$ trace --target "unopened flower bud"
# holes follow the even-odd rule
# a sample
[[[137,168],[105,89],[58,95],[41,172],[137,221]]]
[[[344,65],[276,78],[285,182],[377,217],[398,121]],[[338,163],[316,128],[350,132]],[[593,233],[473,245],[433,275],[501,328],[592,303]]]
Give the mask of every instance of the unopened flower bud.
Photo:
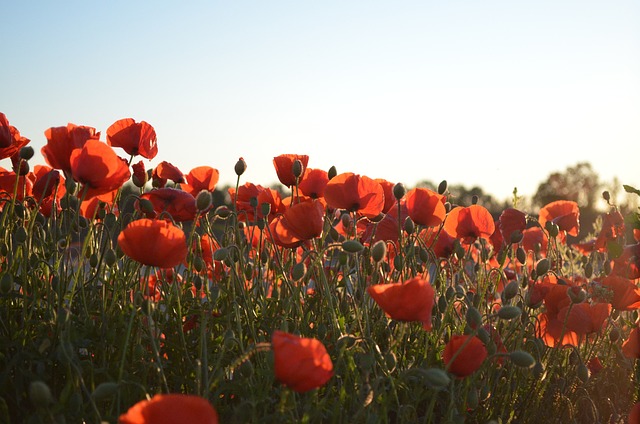
[[[443,195],[446,191],[448,187],[448,184],[446,180],[442,180],[438,186],[437,191],[440,195]]]
[[[509,300],[516,296],[518,292],[519,288],[519,284],[517,280],[513,280],[508,283],[505,287],[503,291],[503,295],[505,299],[505,300]]]
[[[556,238],[559,233],[559,229],[558,225],[557,225],[551,221],[547,221],[545,224],[545,229],[549,234],[551,238]]]
[[[25,146],[20,149],[19,154],[20,158],[26,161],[30,160],[34,155],[34,151],[33,147],[29,146]]]
[[[542,276],[548,272],[550,267],[550,263],[548,259],[546,258],[542,258],[544,259],[539,260],[537,264],[535,269],[538,276]]]
[[[471,329],[475,329],[479,327],[482,323],[482,316],[480,312],[474,307],[469,307],[466,313],[466,321],[469,326]]]
[[[393,189],[393,193],[394,197],[398,200],[401,200],[404,196],[406,194],[406,190],[403,184],[402,183],[398,183],[394,185]]]
[[[292,167],[292,173],[295,178],[298,179],[302,176],[304,171],[302,162],[298,159],[297,159],[293,162]]]
[[[260,205],[261,209],[261,215],[264,217],[268,217],[271,211],[271,204],[267,202],[264,202]]]
[[[605,190],[602,194],[603,199],[607,202],[609,202],[611,197],[609,192]]]
[[[234,169],[235,172],[237,176],[240,176],[246,171],[247,165],[245,161],[241,156],[236,163]]]
[[[534,366],[536,362],[532,355],[527,352],[518,350],[509,353],[510,361],[515,365],[519,367],[526,368],[530,368]]]
[[[424,373],[427,383],[430,387],[436,390],[442,390],[448,387],[451,381],[451,379],[445,370],[437,368],[430,368],[424,371]]]
[[[516,306],[512,305],[503,305],[498,311],[497,315],[501,319],[509,320],[517,317],[521,315],[522,312],[520,308]]]
[[[383,240],[379,240],[372,246],[371,251],[371,256],[374,262],[378,263],[379,262],[385,258],[387,251],[387,246],[385,241]]]
[[[196,204],[197,210],[201,212],[206,210],[210,208],[212,204],[212,197],[211,193],[207,190],[201,190],[198,194],[196,198]]]
[[[342,243],[342,247],[345,252],[352,253],[358,253],[364,250],[364,247],[359,241],[355,240],[348,240]]]
[[[306,266],[304,262],[299,262],[294,265],[291,272],[291,277],[294,282],[301,280],[304,276],[306,272]]]
[[[141,211],[145,214],[149,215],[154,213],[154,208],[153,203],[149,200],[145,198],[139,199],[138,205]]]
[[[511,233],[510,236],[510,241],[512,244],[519,243],[521,242],[524,236],[523,232],[517,229]]]
[[[415,229],[415,224],[411,217],[407,217],[404,222],[403,228],[406,233],[410,235],[414,233]]]
[[[473,195],[471,201],[472,205],[477,205],[478,201],[479,201],[479,197],[477,195]]]
[[[335,166],[331,166],[329,170],[328,171],[328,179],[330,180],[334,178],[337,174],[337,170]]]
[[[572,303],[580,303],[584,301],[586,299],[587,295],[586,291],[579,287],[570,287],[567,291],[567,293]]]
[[[41,381],[35,381],[30,383],[29,390],[29,396],[31,401],[34,406],[39,407],[46,408],[53,402],[53,398],[49,386],[45,382]]]

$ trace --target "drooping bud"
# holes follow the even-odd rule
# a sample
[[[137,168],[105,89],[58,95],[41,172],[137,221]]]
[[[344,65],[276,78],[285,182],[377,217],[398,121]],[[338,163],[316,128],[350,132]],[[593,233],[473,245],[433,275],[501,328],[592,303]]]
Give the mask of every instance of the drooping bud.
[[[352,253],[358,253],[364,250],[364,247],[359,241],[355,240],[347,240],[342,243],[342,247],[345,252]]]
[[[513,280],[508,283],[505,287],[503,291],[503,295],[505,300],[509,300],[516,296],[518,292],[519,288],[519,284],[517,280]]]
[[[521,230],[517,229],[513,231],[510,236],[510,241],[512,244],[519,243],[523,240],[524,236],[523,232]]]
[[[567,293],[572,303],[581,303],[586,299],[587,295],[586,291],[583,289],[579,287],[570,287],[567,291]]]
[[[527,352],[518,350],[509,353],[509,358],[513,364],[519,367],[526,368],[530,368],[534,366],[536,362],[533,356]]]
[[[334,178],[337,174],[337,170],[335,166],[331,166],[329,170],[328,171],[328,179],[330,180]]]
[[[604,199],[608,204],[611,198],[609,192],[605,190],[602,194],[603,199]]]
[[[466,313],[466,321],[469,326],[471,329],[475,329],[479,327],[482,323],[482,316],[480,312],[474,307],[469,307]]]

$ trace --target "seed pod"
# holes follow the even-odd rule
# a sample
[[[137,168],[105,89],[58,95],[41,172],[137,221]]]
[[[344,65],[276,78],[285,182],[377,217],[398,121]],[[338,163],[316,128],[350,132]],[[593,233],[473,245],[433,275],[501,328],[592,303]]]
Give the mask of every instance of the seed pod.
[[[241,156],[236,163],[234,167],[234,170],[237,176],[240,176],[246,171],[247,165],[245,161]]]

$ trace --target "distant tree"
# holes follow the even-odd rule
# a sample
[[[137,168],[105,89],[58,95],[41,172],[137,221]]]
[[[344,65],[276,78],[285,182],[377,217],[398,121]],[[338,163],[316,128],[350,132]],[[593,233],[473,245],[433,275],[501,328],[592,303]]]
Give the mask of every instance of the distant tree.
[[[534,206],[541,207],[551,202],[558,200],[571,200],[577,202],[581,209],[595,210],[598,198],[601,194],[600,190],[601,186],[598,175],[592,168],[591,164],[587,162],[580,162],[574,166],[570,166],[563,172],[554,172],[543,182],[539,186],[533,198],[533,202]]]

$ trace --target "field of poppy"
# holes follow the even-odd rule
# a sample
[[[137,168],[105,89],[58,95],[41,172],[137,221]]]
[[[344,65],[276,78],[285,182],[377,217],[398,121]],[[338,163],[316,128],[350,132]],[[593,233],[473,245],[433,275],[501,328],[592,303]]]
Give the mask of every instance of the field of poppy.
[[[220,175],[217,169],[202,165],[185,174],[169,161],[147,170],[144,162],[157,156],[156,133],[150,124],[122,118],[107,129],[105,142],[94,128],[70,124],[45,130],[47,144],[40,150],[47,165],[30,165],[35,151],[0,112],[0,160],[10,159],[10,169],[0,168],[0,423],[88,422],[133,423],[301,422],[408,423],[640,423],[640,215],[636,210],[625,217],[604,192],[608,205],[587,239],[573,242],[580,228],[580,208],[571,200],[553,201],[537,211],[520,210],[516,195],[511,206],[494,217],[478,200],[459,206],[443,180],[436,191],[345,172],[309,168],[307,155],[285,154],[273,158],[274,172],[288,193],[241,180],[247,165],[241,157],[232,171],[238,178],[226,204],[214,205],[211,199]],[[634,187],[624,186],[629,196],[640,195]]]

